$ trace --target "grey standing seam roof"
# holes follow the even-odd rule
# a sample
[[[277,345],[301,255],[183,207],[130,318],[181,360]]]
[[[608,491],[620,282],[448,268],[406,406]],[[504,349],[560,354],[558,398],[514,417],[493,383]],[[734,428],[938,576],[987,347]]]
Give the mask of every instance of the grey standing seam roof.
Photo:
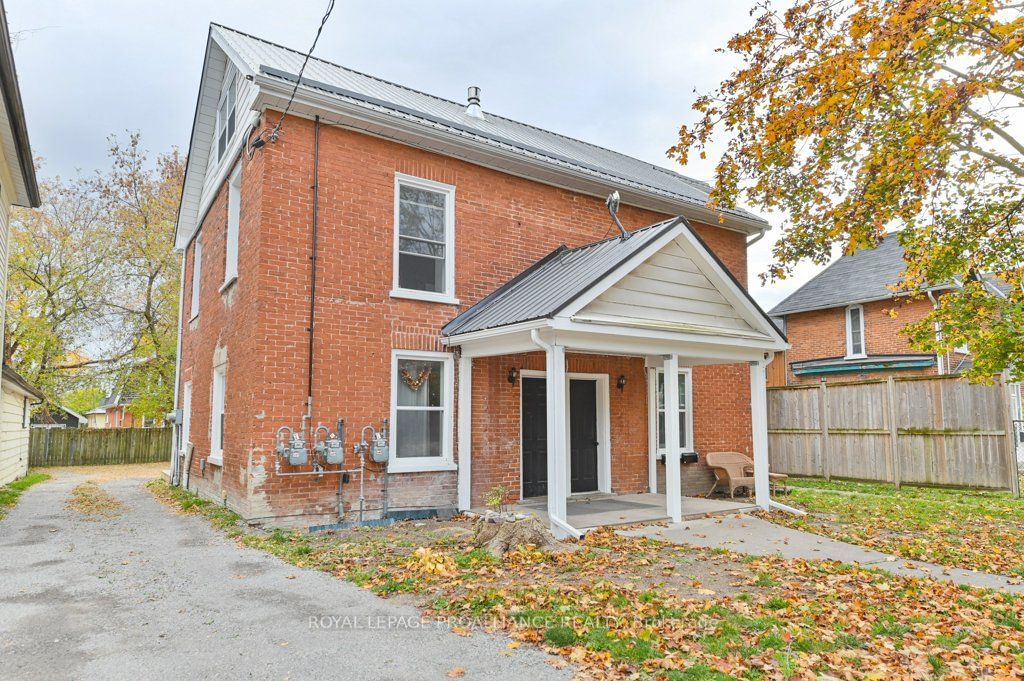
[[[680,223],[681,219],[677,218],[632,231],[626,239],[618,236],[571,249],[562,245],[446,324],[441,331],[444,336],[457,335],[539,319],[552,317],[622,263]]]
[[[566,165],[605,176],[611,180],[642,188],[699,206],[705,206],[711,189],[708,184],[656,165],[585,142],[502,117],[485,110],[483,119],[466,114],[466,104],[445,99],[352,70],[312,56],[303,75],[302,85],[325,92],[348,102],[452,132],[526,155],[539,157],[558,165]],[[213,24],[214,29],[253,72],[290,83],[294,83],[304,57],[303,53],[221,25]],[[768,224],[763,218],[738,208],[722,211]]]

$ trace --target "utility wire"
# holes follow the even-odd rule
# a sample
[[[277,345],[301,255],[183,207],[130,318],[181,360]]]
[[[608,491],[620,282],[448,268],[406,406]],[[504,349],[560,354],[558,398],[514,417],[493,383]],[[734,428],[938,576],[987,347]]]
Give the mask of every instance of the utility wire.
[[[335,6],[335,0],[329,0],[327,8],[322,18],[316,33],[312,44],[305,56],[300,69],[294,86],[284,111],[279,120],[269,134],[269,141],[276,142],[283,125],[285,118],[289,112],[295,97],[305,69],[308,63],[320,37],[324,27],[330,16]]]

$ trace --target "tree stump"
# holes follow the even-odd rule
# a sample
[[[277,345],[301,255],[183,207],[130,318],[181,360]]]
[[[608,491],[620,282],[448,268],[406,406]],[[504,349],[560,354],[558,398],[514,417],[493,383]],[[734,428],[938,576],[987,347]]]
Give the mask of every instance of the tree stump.
[[[496,522],[485,520],[478,521],[473,542],[475,546],[485,548],[492,556],[499,558],[520,546],[532,545],[543,551],[552,552],[560,552],[576,550],[576,545],[561,542],[554,537],[545,525],[533,517],[514,520],[500,520]]]

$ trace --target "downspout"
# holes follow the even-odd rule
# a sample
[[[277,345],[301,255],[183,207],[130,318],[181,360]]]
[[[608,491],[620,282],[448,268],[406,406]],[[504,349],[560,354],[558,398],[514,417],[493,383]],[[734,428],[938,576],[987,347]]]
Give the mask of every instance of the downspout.
[[[303,431],[308,437],[307,441],[312,443],[313,439],[312,425],[313,409],[314,365],[315,313],[317,278],[318,233],[319,166],[320,117],[316,116],[314,120],[314,143],[313,166],[312,203],[311,248],[311,285],[309,303],[309,315],[307,373],[307,396],[306,413],[303,419]]]
[[[186,259],[187,251],[182,249],[182,261],[179,279],[178,319],[177,328],[177,342],[175,368],[173,410],[177,410],[180,398],[179,389],[182,359],[181,355],[183,332],[183,312]],[[180,486],[181,478],[179,469],[180,463],[180,447],[175,443],[176,437],[171,437],[172,443],[170,481],[172,486]],[[174,426],[179,437],[182,431],[181,424],[182,416]]]
[[[945,374],[945,353],[937,354],[937,366],[939,375]],[[930,289],[926,293],[933,306],[933,310],[937,310],[938,306],[938,302]],[[937,341],[942,338],[940,323],[936,320],[934,323],[935,334]]]
[[[762,239],[765,235],[768,230],[767,229],[763,229],[758,232],[758,234],[748,241],[745,242],[746,247],[748,248]]]
[[[570,525],[564,520],[553,517],[549,517],[549,522],[557,527],[568,536],[578,538],[582,538],[585,533]],[[538,329],[532,329],[530,333],[532,342],[547,353],[551,353],[553,349],[551,345],[541,339]]]

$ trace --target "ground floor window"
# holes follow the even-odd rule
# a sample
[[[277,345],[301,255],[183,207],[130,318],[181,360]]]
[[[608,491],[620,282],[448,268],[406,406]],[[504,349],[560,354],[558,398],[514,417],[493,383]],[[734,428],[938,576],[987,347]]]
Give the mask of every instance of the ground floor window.
[[[452,468],[452,407],[454,386],[452,356],[447,353],[412,351],[394,351],[392,365],[392,399],[391,462],[388,469],[398,472]]]
[[[693,452],[693,446],[692,371],[688,368],[679,369],[678,391],[679,395],[679,410],[676,417],[679,423],[679,430],[680,452]],[[663,369],[657,369],[653,400],[656,413],[657,446],[659,454],[664,454],[666,438],[665,427],[666,422],[665,403],[665,378]]]
[[[213,379],[211,438],[211,452],[209,457],[210,463],[222,464],[223,456],[225,421],[226,384],[226,365],[214,366]]]

